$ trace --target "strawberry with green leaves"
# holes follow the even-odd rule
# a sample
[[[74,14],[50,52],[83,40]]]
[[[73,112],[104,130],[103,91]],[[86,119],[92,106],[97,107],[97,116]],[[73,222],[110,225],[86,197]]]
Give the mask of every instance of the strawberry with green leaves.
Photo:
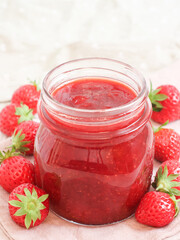
[[[164,192],[175,195],[176,199],[180,199],[180,162],[178,161],[170,160],[163,163],[162,163],[157,172],[156,175],[154,182],[152,184],[153,187],[158,191]]]
[[[149,97],[151,101],[153,109],[152,117],[151,118],[155,121],[159,123],[163,123],[167,121],[168,119],[170,123],[171,122],[180,119],[180,93],[176,87],[172,85],[163,85],[154,90],[152,89],[152,85],[151,83],[150,94],[149,92]]]
[[[7,136],[11,136],[13,133],[15,129],[20,123],[25,121],[32,120],[33,118],[33,110],[28,107],[27,105],[21,104],[21,106],[17,108],[15,104],[10,104],[6,106],[5,106],[0,113],[0,131],[7,135]]]
[[[27,136],[21,131],[24,129],[18,130],[20,131],[15,131],[12,137],[12,145],[7,148],[10,148],[6,151],[2,152],[0,152],[0,184],[6,191],[10,192],[17,186],[21,184],[26,182],[30,183],[34,183],[35,181],[35,171],[34,166],[30,161],[25,158],[21,156],[19,156],[21,153],[26,154],[26,152],[29,153],[27,154],[32,153],[34,145],[34,139],[35,137],[33,131],[35,132],[36,131],[32,129],[34,128],[29,128],[29,131],[32,131],[29,136],[25,137]],[[29,123],[29,122],[24,122],[28,124],[26,126],[28,129]],[[30,141],[26,141],[27,139],[32,140]],[[37,127],[39,126],[34,126]]]
[[[177,215],[179,211],[178,204],[178,200],[172,195],[171,197],[169,194],[162,192],[151,191],[151,192],[146,193],[143,198],[142,198],[138,207],[136,210],[135,215],[136,220],[141,223],[149,226],[158,227],[163,227],[167,225],[173,221],[173,220]]]
[[[16,127],[15,132],[12,139],[12,145],[14,145],[18,151],[19,151],[26,154],[27,155],[32,155],[34,151],[34,144],[37,131],[39,127],[39,123],[34,121],[26,121],[21,123]],[[23,138],[19,139],[20,136],[23,136]],[[23,150],[24,146],[26,149],[26,151]],[[26,141],[26,144],[24,144],[24,141]],[[18,134],[18,135],[16,134],[17,132]]]
[[[0,131],[7,135],[7,136],[11,136],[13,134],[14,130],[18,124],[18,122],[19,116],[15,114],[16,110],[16,106],[13,104],[8,104],[10,105],[5,106],[0,113]]]
[[[35,180],[35,172],[34,165],[27,159],[22,156],[19,156],[19,153],[14,151],[15,150],[8,150],[8,151],[4,153],[0,152],[0,164],[1,162],[0,169],[0,185],[8,192],[10,192],[16,187],[23,183],[30,183],[34,184]]]
[[[45,191],[29,183],[24,183],[15,188],[11,193],[9,197],[9,211],[10,215],[14,222],[21,226],[26,228],[28,229],[32,227],[37,226],[43,222],[47,216],[49,212],[49,203],[48,194],[45,193]]]
[[[27,84],[20,87],[15,91],[12,97],[11,102],[16,105],[20,105],[20,103],[26,104],[30,109],[33,109],[33,113],[34,115],[37,111],[37,104],[40,96],[40,92],[41,92],[38,84],[37,84],[35,80],[32,84]]]
[[[30,144],[30,141],[26,141],[25,138],[25,134],[22,133],[22,130],[19,130],[18,132],[15,130],[12,136],[12,145],[7,147],[7,149],[11,149],[11,152],[12,154],[17,153],[19,156],[19,154],[23,154],[25,155],[28,150],[29,152],[28,144]],[[5,151],[4,153],[6,153]]]
[[[155,140],[155,159],[161,162],[163,162],[169,160],[178,160],[180,156],[180,135],[172,129],[164,128],[162,127],[165,126],[168,122],[168,121],[166,122],[156,129],[152,129],[154,130]]]

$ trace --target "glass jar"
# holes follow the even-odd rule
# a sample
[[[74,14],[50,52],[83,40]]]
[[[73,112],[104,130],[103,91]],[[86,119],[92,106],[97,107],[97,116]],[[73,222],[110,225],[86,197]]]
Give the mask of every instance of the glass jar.
[[[120,221],[128,217],[133,214],[140,200],[149,188],[152,174],[154,147],[153,134],[152,128],[149,121],[151,113],[151,106],[148,96],[147,85],[142,75],[129,65],[118,61],[101,58],[88,58],[68,62],[58,66],[48,73],[44,80],[41,96],[38,107],[38,112],[41,123],[36,137],[35,146],[35,159],[36,179],[38,186],[42,188],[48,193],[50,198],[51,208],[55,213],[63,218],[76,223],[91,225],[107,224]],[[129,102],[120,106],[106,109],[81,109],[65,105],[59,102],[53,98],[52,93],[58,88],[69,84],[78,79],[94,78],[108,79],[117,83],[121,83],[130,88],[136,93],[136,97]]]

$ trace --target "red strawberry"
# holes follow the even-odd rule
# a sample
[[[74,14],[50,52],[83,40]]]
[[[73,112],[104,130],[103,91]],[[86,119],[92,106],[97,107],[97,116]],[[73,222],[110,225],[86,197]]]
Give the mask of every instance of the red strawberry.
[[[24,152],[24,147],[27,148],[25,153],[26,155],[30,155],[33,154],[34,150],[34,143],[36,134],[39,127],[39,123],[32,121],[27,121],[20,123],[17,127],[12,141],[14,146],[15,146],[16,150],[21,151],[19,152]],[[23,142],[22,141],[23,145],[19,140],[19,135],[21,136],[24,135]],[[24,144],[24,140],[25,141],[29,142],[26,144]],[[20,134],[16,134],[16,132],[20,133]]]
[[[10,104],[10,105],[5,106],[0,113],[0,131],[9,136],[11,136],[14,131],[14,130],[18,124],[18,118],[20,118],[16,115],[15,114],[16,109],[14,104]]]
[[[153,91],[151,85],[151,91],[150,89],[149,97],[151,101],[153,109],[152,118],[155,121],[161,123],[163,123],[168,120],[171,122],[180,119],[180,93],[177,88],[171,85],[161,85],[163,86],[159,86],[156,90]]]
[[[17,154],[18,153],[13,153],[9,151],[7,151],[4,157],[2,153],[0,153],[0,161],[3,161],[0,166],[0,185],[8,192],[10,192],[16,187],[23,183],[33,183],[34,185],[35,172],[33,164],[28,160],[21,156],[13,156],[13,154]]]
[[[155,159],[161,162],[163,162],[167,160],[178,160],[180,156],[180,135],[172,129],[163,128],[161,127],[167,124],[167,122],[158,128],[159,129],[154,130],[155,138]]]
[[[180,163],[179,161],[169,160],[170,161],[165,161],[165,162],[161,164],[156,174],[156,176],[154,181],[152,184],[153,187],[157,190],[163,192],[167,192],[167,193],[175,195],[178,200],[180,197]]]
[[[19,225],[23,227],[30,228],[36,226],[40,224],[44,221],[47,216],[49,212],[49,203],[48,194],[45,193],[45,191],[33,185],[28,183],[24,183],[14,189],[11,193],[9,197],[9,210],[11,218]]]
[[[15,104],[12,104],[5,106],[0,113],[0,131],[9,136],[11,136],[18,125],[19,124],[24,121],[30,120],[34,119],[33,118],[32,110],[28,108],[28,106],[21,104],[21,107],[16,107],[16,105]]]
[[[27,84],[20,87],[15,91],[12,97],[11,102],[17,105],[20,105],[20,103],[26,104],[29,108],[33,109],[33,111],[34,115],[37,111],[37,103],[39,99],[40,95],[40,91],[39,87],[35,81],[34,80],[33,84]]]
[[[171,222],[172,222],[175,216],[177,216],[179,210],[178,207],[177,202],[174,196],[170,196],[170,195],[166,193],[160,192],[151,191],[151,192],[146,193],[142,199],[135,213],[135,217],[137,221],[141,223],[149,226],[158,227],[162,227],[167,225]]]

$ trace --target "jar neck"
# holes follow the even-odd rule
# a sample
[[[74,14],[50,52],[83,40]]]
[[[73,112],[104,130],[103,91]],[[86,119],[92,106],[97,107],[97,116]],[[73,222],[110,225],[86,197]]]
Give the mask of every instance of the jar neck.
[[[148,121],[151,113],[151,106],[147,98],[148,95],[146,83],[142,75],[129,65],[118,61],[108,59],[96,58],[90,58],[86,59],[82,59],[68,62],[57,67],[48,73],[43,82],[43,87],[39,104],[39,116],[44,123],[50,128],[56,131],[70,131],[71,135],[74,132],[82,132],[92,134],[101,134],[104,132],[118,132],[118,134],[124,134],[141,127]],[[130,87],[136,92],[137,97],[128,103],[118,107],[107,109],[103,109],[93,110],[73,108],[56,101],[52,96],[52,92],[59,87],[67,84],[80,78],[88,78],[94,77],[99,78],[107,78],[112,79],[118,83],[120,82]]]

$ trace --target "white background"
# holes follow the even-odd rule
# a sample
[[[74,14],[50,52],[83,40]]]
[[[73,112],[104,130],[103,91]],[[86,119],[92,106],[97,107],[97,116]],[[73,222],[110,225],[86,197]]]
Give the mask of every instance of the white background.
[[[68,60],[77,58],[90,56],[109,57],[124,61],[136,67],[146,74],[166,66],[180,58],[180,0],[81,0],[0,0],[0,101],[9,100],[13,91],[19,85],[29,80],[27,78],[42,80],[45,75],[51,68]]]

